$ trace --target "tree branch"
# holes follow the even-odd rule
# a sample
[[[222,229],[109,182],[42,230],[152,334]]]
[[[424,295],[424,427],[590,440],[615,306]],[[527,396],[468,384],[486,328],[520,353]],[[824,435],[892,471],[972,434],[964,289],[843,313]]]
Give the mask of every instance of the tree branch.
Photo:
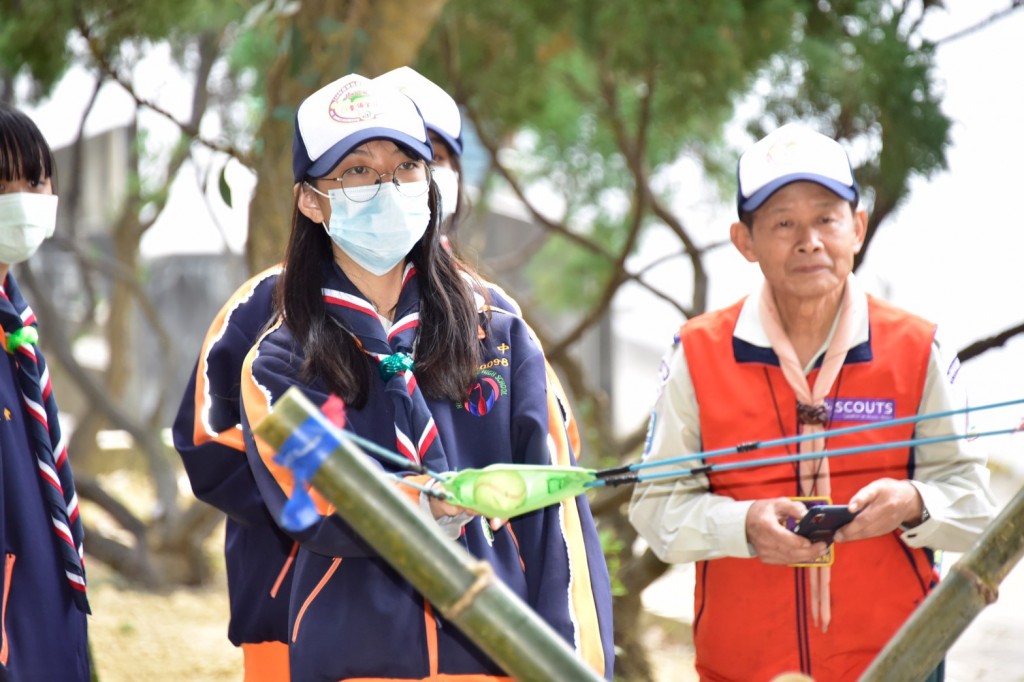
[[[91,404],[101,410],[114,426],[129,432],[155,471],[159,471],[165,457],[164,448],[159,439],[148,426],[140,423],[112,402],[107,392],[74,358],[70,343],[54,305],[47,292],[39,286],[29,261],[19,265],[18,275],[33,295],[34,308],[41,322],[45,321],[46,348],[54,351],[57,360]],[[173,486],[176,492],[176,482],[173,477],[167,482],[156,481],[157,489],[161,486]],[[172,508],[165,510],[169,513],[175,512]]]
[[[595,517],[603,517],[606,515],[615,513],[621,506],[629,501],[632,493],[632,487],[625,485],[612,487],[601,487],[599,491],[590,498],[590,505],[592,512]]]
[[[943,46],[949,43],[967,36],[979,31],[1007,17],[1015,11],[1024,7],[1024,0],[1012,0],[1010,6],[1002,10],[995,12],[988,17],[972,25],[951,34],[934,42],[934,46]]]
[[[560,235],[579,246],[608,260],[613,262],[616,257],[596,242],[567,228],[563,223],[551,220],[538,211],[526,197],[525,193],[519,183],[505,166],[498,161],[499,145],[485,130],[480,120],[476,118],[475,113],[471,108],[467,107],[467,115],[473,123],[480,141],[489,154],[493,162],[493,166],[499,174],[509,185],[515,195],[538,224],[549,231]]]
[[[103,74],[118,84],[134,99],[138,106],[148,108],[178,126],[184,136],[194,140],[212,150],[229,155],[248,167],[252,167],[251,155],[231,145],[223,144],[206,139],[200,135],[198,121],[181,122],[173,114],[154,102],[139,95],[130,80],[123,77],[109,61],[103,49],[100,39],[94,35],[87,21],[80,14],[77,19],[78,29],[88,45],[90,54]],[[206,84],[205,78],[199,82]],[[194,106],[198,103],[194,100]],[[205,101],[203,105],[205,111]]]
[[[625,262],[637,242],[644,218],[647,192],[641,170],[644,164],[642,140],[645,135],[644,127],[649,120],[645,111],[649,107],[650,99],[645,97],[640,111],[636,139],[630,139],[622,123],[617,101],[613,74],[603,69],[599,76],[601,91],[609,117],[613,121],[620,153],[625,157],[630,168],[634,169],[635,180],[632,207],[632,217],[624,243],[612,263],[613,269],[596,304],[577,323],[549,352],[549,357],[559,357],[565,354],[568,348],[577,342],[585,332],[603,317],[623,282],[627,280]]]
[[[707,276],[703,266],[701,250],[695,244],[677,217],[667,210],[652,190],[642,154],[630,151],[635,147],[643,149],[642,141],[646,138],[646,127],[649,123],[649,113],[655,85],[652,69],[645,84],[646,92],[639,117],[640,127],[636,140],[631,140],[618,110],[615,83],[610,73],[603,72],[600,80],[605,112],[617,144],[633,175],[639,204],[649,206],[653,214],[663,222],[682,242],[691,262],[694,274],[694,305],[689,309],[670,299],[685,317],[693,317],[693,309],[702,310],[706,307]]]
[[[958,356],[961,362],[965,362],[978,356],[988,350],[1003,346],[1008,341],[1015,336],[1024,334],[1024,323],[1007,329],[993,336],[973,342],[958,352]]]
[[[644,419],[635,429],[620,440],[619,444],[619,450],[620,458],[624,458],[628,456],[641,446],[644,442],[646,438],[648,427],[648,420]]]
[[[130,547],[105,536],[93,527],[85,525],[84,530],[87,538],[85,546],[89,548],[89,554],[110,567],[119,574],[132,581],[151,589],[158,587],[161,582],[148,560],[145,552],[138,547]]]
[[[76,490],[81,497],[96,504],[124,529],[134,536],[138,544],[145,544],[147,529],[144,523],[123,504],[104,490],[95,477],[76,472],[75,477]]]
[[[551,233],[543,230],[534,238],[524,244],[517,250],[513,252],[488,258],[489,267],[496,272],[506,272],[518,270],[525,266],[529,261],[550,239]]]
[[[574,243],[614,264],[618,260],[617,256],[600,245],[584,236],[570,230],[563,224],[553,222],[541,214],[528,200],[519,182],[505,166],[498,161],[498,144],[481,129],[471,109],[467,108],[467,118],[473,121],[482,144],[488,152],[492,168],[508,183],[513,192],[537,223],[543,228],[565,237]],[[633,281],[658,298],[667,302],[688,317],[687,312],[674,297],[643,280],[642,277],[623,268],[622,273],[623,281]]]

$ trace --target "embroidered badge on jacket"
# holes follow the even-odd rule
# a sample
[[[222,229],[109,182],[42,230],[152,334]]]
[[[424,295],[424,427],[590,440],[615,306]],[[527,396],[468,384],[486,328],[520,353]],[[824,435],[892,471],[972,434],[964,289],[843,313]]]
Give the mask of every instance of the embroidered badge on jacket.
[[[503,357],[490,360],[481,365],[476,379],[471,386],[466,399],[460,406],[468,412],[476,416],[484,416],[490,412],[501,396],[507,395],[508,389],[506,380],[497,370],[501,368],[509,368],[509,359]]]

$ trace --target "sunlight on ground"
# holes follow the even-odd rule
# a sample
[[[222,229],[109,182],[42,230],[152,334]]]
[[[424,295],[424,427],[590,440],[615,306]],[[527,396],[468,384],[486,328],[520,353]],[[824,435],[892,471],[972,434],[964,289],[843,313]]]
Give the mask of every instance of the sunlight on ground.
[[[89,626],[93,660],[100,682],[137,682],[141,680],[185,680],[197,682],[236,682],[242,678],[242,654],[227,641],[228,607],[226,585],[222,572],[211,585],[201,588],[177,588],[160,594],[126,587],[104,567],[95,562],[89,566],[90,598],[93,611]]]

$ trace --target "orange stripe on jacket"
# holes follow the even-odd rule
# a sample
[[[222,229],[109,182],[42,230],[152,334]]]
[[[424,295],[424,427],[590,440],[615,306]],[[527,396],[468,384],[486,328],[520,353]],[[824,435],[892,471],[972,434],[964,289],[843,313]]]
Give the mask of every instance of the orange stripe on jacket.
[[[7,553],[4,558],[3,572],[4,582],[2,596],[0,596],[0,640],[2,640],[2,644],[0,644],[0,664],[7,665],[9,659],[10,647],[6,630],[6,612],[8,600],[12,579],[13,569],[16,559],[14,553]]]
[[[576,497],[561,502],[563,531],[569,553],[570,571],[570,594],[572,611],[577,624],[580,656],[600,675],[604,675],[604,652],[590,576],[590,571]],[[554,465],[567,466],[573,464],[570,452],[569,435],[565,428],[561,408],[549,385],[548,400],[549,438],[553,448],[552,457]],[[549,374],[553,373],[548,366]]]
[[[428,667],[430,678],[436,677],[438,673],[439,663],[439,650],[437,630],[437,625],[431,604],[426,598],[423,599],[424,609],[426,642],[429,662]]]
[[[244,452],[245,448],[241,431],[235,427],[214,434],[209,431],[204,423],[204,415],[208,409],[209,401],[207,393],[206,370],[209,354],[212,348],[222,335],[232,312],[249,298],[258,284],[269,277],[278,275],[284,269],[280,264],[263,271],[250,279],[238,289],[235,293],[222,307],[207,331],[199,356],[199,365],[196,372],[195,400],[193,443],[199,445],[212,441],[218,442],[237,450]]]
[[[564,415],[560,409],[559,419],[565,426],[571,450],[578,462],[582,452],[581,439],[577,423],[572,413],[566,394],[556,373],[545,358],[545,364],[548,383],[557,400],[564,410]]]
[[[279,320],[264,333],[247,355],[243,364],[241,390],[243,404],[250,423],[253,427],[269,415],[272,410],[269,393],[254,380],[252,373],[252,366],[258,356],[260,342],[265,336],[278,328],[283,322]],[[287,497],[292,495],[294,487],[294,477],[290,469],[275,462],[274,457],[276,450],[253,431],[253,436],[261,459]],[[320,494],[315,488],[310,487],[309,492],[319,514],[324,516],[332,514],[335,510],[334,505]],[[416,507],[419,503],[420,490],[398,482],[394,482],[400,492]],[[428,475],[413,475],[408,479],[422,486],[428,485],[432,480]]]
[[[267,391],[254,380],[252,373],[252,366],[259,353],[259,346],[263,338],[281,325],[282,321],[278,320],[251,349],[243,364],[242,372],[241,393],[244,409],[251,425],[255,426],[272,412],[271,397]],[[275,449],[253,431],[253,437],[261,459],[287,498],[292,496],[294,485],[294,477],[292,471],[287,467],[274,462]],[[316,509],[322,516],[333,513],[334,507],[314,489],[310,488],[310,493]]]

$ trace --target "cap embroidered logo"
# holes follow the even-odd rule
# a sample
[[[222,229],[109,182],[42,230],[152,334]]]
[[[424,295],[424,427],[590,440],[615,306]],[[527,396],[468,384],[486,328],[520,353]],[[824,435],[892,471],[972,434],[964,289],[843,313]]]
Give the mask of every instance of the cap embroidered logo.
[[[374,118],[378,115],[374,106],[374,101],[370,93],[357,82],[351,81],[343,86],[332,99],[329,106],[329,113],[332,119],[344,123],[356,123]]]
[[[778,164],[783,165],[787,164],[798,150],[798,143],[794,140],[784,140],[772,146],[766,153],[766,161],[772,165]]]

